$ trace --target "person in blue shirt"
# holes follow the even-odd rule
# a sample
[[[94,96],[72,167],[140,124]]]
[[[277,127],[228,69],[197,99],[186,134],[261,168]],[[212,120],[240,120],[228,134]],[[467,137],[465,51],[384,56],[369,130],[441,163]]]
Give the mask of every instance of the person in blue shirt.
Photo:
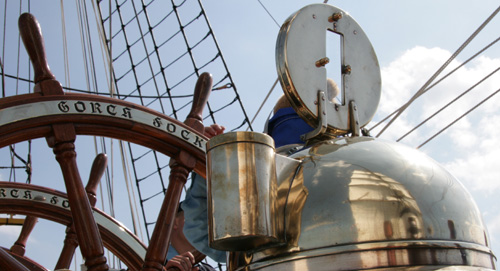
[[[180,207],[184,210],[185,222],[183,230],[184,234],[190,243],[198,250],[215,261],[221,263],[226,263],[226,252],[213,249],[208,246],[208,228],[207,217],[208,213],[207,208],[207,187],[206,180],[196,173],[192,173],[191,187],[187,190],[185,198]],[[204,135],[209,138],[223,133],[226,128],[218,124],[214,124],[205,128]]]
[[[207,184],[205,179],[193,172],[191,186],[187,191],[185,199],[182,203],[182,207],[185,217],[184,234],[191,244],[198,250],[218,263],[226,263],[226,252],[213,249],[209,247],[208,240]],[[288,154],[290,149],[299,150],[291,147],[302,146],[306,143],[301,140],[301,135],[305,134],[313,130],[295,111],[291,106],[284,94],[278,100],[273,110],[273,115],[266,124],[265,132],[271,136],[275,142],[275,147],[278,153],[285,152]],[[223,133],[225,128],[217,124],[214,124],[205,128],[204,134],[209,138]],[[332,79],[328,79],[328,96],[332,102],[339,93],[339,89],[336,83]]]
[[[216,271],[213,267],[201,261],[206,257],[206,256],[190,244],[183,232],[184,224],[185,222],[184,213],[180,205],[174,221],[171,236],[171,242],[168,251],[167,257],[168,261],[165,267],[167,270],[196,271]]]
[[[201,252],[217,262],[222,263],[226,263],[226,252],[213,249],[209,247],[208,240],[207,185],[206,180],[196,173],[192,173],[191,187],[186,191],[186,196],[182,204],[185,216],[184,234],[189,241],[194,246]],[[287,102],[286,97],[282,96],[276,105],[274,110],[275,114],[268,122],[267,132],[275,141],[276,148],[293,144],[305,144],[300,138],[300,136],[314,129],[302,120]],[[216,124],[205,128],[205,135],[210,138],[224,132],[224,127]]]

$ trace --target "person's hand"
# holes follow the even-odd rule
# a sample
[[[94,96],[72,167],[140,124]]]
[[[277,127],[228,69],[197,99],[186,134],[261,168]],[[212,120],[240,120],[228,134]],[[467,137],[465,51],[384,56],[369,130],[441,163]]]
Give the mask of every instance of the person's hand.
[[[205,127],[204,131],[204,135],[209,138],[223,133],[225,129],[225,127],[217,124],[212,124],[212,125]]]
[[[180,255],[177,255],[168,261],[165,267],[166,267],[167,271],[175,271],[179,270],[182,271],[198,271],[199,269],[198,267],[194,267],[195,262],[195,258],[191,252],[186,252]]]

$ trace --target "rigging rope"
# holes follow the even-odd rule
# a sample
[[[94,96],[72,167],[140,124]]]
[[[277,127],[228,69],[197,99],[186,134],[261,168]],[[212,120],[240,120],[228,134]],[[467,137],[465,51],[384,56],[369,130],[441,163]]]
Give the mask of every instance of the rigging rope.
[[[67,40],[66,29],[65,14],[64,9],[63,0],[60,0],[61,20],[62,30],[61,35],[62,33],[63,51],[64,65],[65,85],[69,86],[71,85],[70,80],[69,60],[68,55],[68,49]]]
[[[7,7],[7,1],[5,1],[4,8],[3,32],[2,45],[2,56],[0,60],[0,64],[2,75],[2,97],[6,97],[5,86],[5,76],[4,67],[3,63],[5,59],[5,52],[6,32],[6,27]]]
[[[426,92],[426,90],[429,85],[451,62],[479,33],[496,15],[500,10],[500,5],[472,34],[452,55],[429,79],[417,92],[413,97],[398,110],[396,114],[389,122],[386,126],[382,128],[382,129],[376,137],[378,137],[398,118],[406,109],[411,103],[419,97]]]
[[[257,111],[254,116],[250,122],[250,125],[252,124],[257,117],[270,95],[273,91],[279,80],[279,78],[277,78],[275,82],[272,86],[265,98],[259,107]],[[260,4],[262,7],[275,23],[278,27],[278,28],[282,27],[280,25],[275,19],[272,15],[260,0],[257,0]],[[249,127],[245,130],[248,131],[251,126],[250,126]],[[325,3],[329,0],[327,0],[323,3]]]
[[[98,84],[96,67],[94,54],[93,49],[92,38],[90,28],[90,24],[89,22],[87,9],[86,5],[87,1],[80,1],[84,4],[82,5],[83,15],[84,15],[82,19],[83,25],[87,27],[84,28],[84,32],[87,38],[87,45],[89,54],[90,70],[90,74],[89,76],[92,80],[93,91],[97,91],[98,89]]]
[[[148,50],[146,42],[143,37],[146,35],[143,31],[138,17],[137,9],[135,5],[134,1],[132,1],[132,6],[135,14],[134,19],[136,20],[140,35],[144,51],[145,51],[146,55],[145,59],[147,59],[149,69],[152,75],[153,73],[154,75],[154,70],[152,62],[149,56]],[[156,77],[152,76],[151,78],[155,87],[157,97],[158,96],[160,96],[159,90],[159,86],[157,82]],[[151,25],[149,19],[147,15],[147,11],[143,10],[146,16],[147,24],[151,29]],[[162,112],[166,111],[165,110],[162,103],[160,103],[160,107]],[[152,40],[154,45],[156,46],[156,42],[153,36]],[[159,57],[157,61],[161,61]],[[136,65],[140,65],[141,61]],[[145,85],[149,80],[144,83]],[[139,85],[139,82],[136,83]]]
[[[110,215],[115,218],[114,201],[114,196],[113,183],[112,185],[113,179],[113,171],[112,167],[113,166],[109,166],[107,168],[106,166],[105,177],[105,186],[107,194],[108,195],[106,199],[108,203],[109,211]],[[113,152],[113,148],[109,153],[107,150],[107,146],[105,143],[105,139],[102,137],[98,137],[100,141],[99,145],[102,153],[110,154],[112,160]],[[114,163],[111,160],[111,165]]]
[[[2,79],[1,77],[2,83],[2,97],[6,97],[5,86],[5,73],[4,69],[3,58],[0,58],[0,67],[2,75]]]
[[[26,159],[23,159],[16,150],[16,145],[9,145],[10,166],[1,166],[0,169],[9,169],[9,181],[17,181],[17,176],[16,171],[19,169],[24,169],[26,174],[26,183],[31,183],[31,150],[31,139],[27,143],[27,155]],[[5,52],[6,46],[5,46],[7,38],[6,36],[7,28],[7,1],[5,1],[4,6],[3,22],[2,49],[2,57],[0,57],[0,67],[2,75],[2,97],[7,97],[6,83],[5,79],[8,77],[5,73]],[[17,60],[16,69],[17,77],[19,77],[20,69],[19,61],[20,57],[21,47],[20,37],[18,35],[17,54]],[[18,84],[18,80],[15,81],[16,85],[15,92],[17,95],[19,90]],[[19,6],[19,14],[21,14],[22,6],[22,0]],[[18,160],[22,165],[20,166],[16,165]]]
[[[103,191],[103,187],[100,181],[98,188],[99,186],[101,200],[98,202],[101,204],[101,208],[105,213],[106,211],[106,209],[104,203],[105,202],[104,197],[105,193]],[[96,156],[100,153],[98,150],[97,137],[93,136],[95,137],[92,137],[94,144],[94,155]]]
[[[437,136],[450,127],[464,117],[477,108],[485,102],[495,95],[500,92],[500,88],[493,93],[484,99],[473,107],[463,114],[458,118],[449,124],[431,137],[418,146],[417,149],[419,149]]]
[[[260,4],[262,7],[267,13],[275,23],[278,27],[279,28],[280,28],[280,24],[279,24],[268,10],[261,1],[262,0],[257,0]]]
[[[170,7],[161,2],[162,12],[158,12],[158,2],[150,1],[141,5],[133,3],[120,4],[116,1],[107,2],[113,5],[109,8],[105,1],[97,2],[101,28],[110,39],[106,41],[109,59],[114,66],[112,72],[117,98],[135,102],[178,119],[188,114],[195,79],[202,69],[217,69],[209,70],[214,76],[214,90],[211,95],[214,100],[207,105],[208,113],[203,119],[209,118],[215,123],[216,115],[224,116],[224,112],[233,108],[239,103],[239,113],[234,110],[230,113],[237,118],[239,114],[243,115],[243,125],[251,126],[221,52],[200,1],[186,1],[176,4],[172,1]],[[150,197],[144,198],[144,187],[151,187],[150,181],[158,181],[165,191],[167,179],[162,176],[168,171],[168,165],[160,161],[157,152],[141,149],[129,144],[129,152],[132,166],[144,219],[146,225],[154,224],[144,210],[149,200],[156,196],[163,196],[163,190]],[[137,168],[138,164],[150,159],[155,159],[156,169],[150,172]],[[108,25],[113,16],[115,21],[113,32]],[[149,239],[149,230],[146,226],[146,232]]]
[[[18,38],[17,51],[17,66],[16,77],[19,77],[20,71],[20,64],[19,66],[20,60],[20,55],[21,49],[20,51],[21,45],[21,38],[19,34]],[[19,85],[17,80],[16,82],[16,95],[20,94],[19,93]],[[19,12],[19,16],[21,15],[22,9],[22,1],[20,1]],[[28,69],[28,78],[31,78],[31,69]],[[28,13],[30,10],[30,1],[28,1]],[[28,87],[30,93],[31,91],[31,84],[28,84]],[[30,61],[28,58],[28,66],[30,65]]]
[[[138,235],[141,240],[144,240],[142,231],[142,227],[139,227],[138,214],[139,214],[136,202],[135,193],[131,184],[131,176],[129,164],[126,151],[124,150],[123,143],[120,139],[119,143],[121,163],[127,191],[128,195],[128,202],[130,207],[130,211],[134,234]],[[101,23],[102,19],[100,12],[97,11],[94,2],[92,2],[92,8],[93,8],[99,37],[102,55],[102,59],[105,64],[103,68],[105,69],[106,81],[109,87],[109,96],[114,97],[115,93],[114,82],[109,78],[113,78],[113,68],[111,59],[112,53],[112,41],[110,38],[109,42],[110,46],[108,48],[106,42],[105,32]],[[109,22],[110,34],[112,27],[112,17],[111,16]],[[103,52],[109,52],[107,54]],[[111,6],[111,1],[109,3]]]
[[[229,80],[229,84],[232,88],[234,92],[242,113],[244,121],[250,128],[253,132],[253,129],[248,117],[246,111],[240,98],[238,93],[237,88],[233,81],[231,73],[230,73],[225,60],[218,43],[216,39],[215,35],[212,30],[212,26],[211,26],[204,8],[200,0],[197,1],[199,5],[205,22],[208,28],[217,52],[223,67],[226,72],[226,74],[220,82],[223,80]],[[216,123],[215,118],[215,114],[211,113],[213,112],[209,103],[208,105],[209,115],[214,123]]]
[[[80,40],[82,53],[85,76],[81,75],[85,80],[86,85],[86,89],[90,91],[91,87],[90,81],[88,77],[89,71],[88,64],[86,60],[87,58],[87,54],[86,49],[85,40],[83,32],[82,19],[80,7],[79,0],[75,0],[75,5],[77,9],[77,13],[78,17],[77,21],[78,23],[80,36]]]
[[[128,165],[129,164],[125,148],[124,147],[124,142],[120,140],[120,150],[122,162],[123,174],[125,181],[127,191],[129,200],[129,205],[132,222],[133,226],[134,234],[139,236],[140,239],[144,241],[143,236],[142,227],[139,227],[138,218],[139,210],[138,212],[135,195],[132,184],[132,180],[130,172]]]
[[[426,92],[441,82],[446,78],[452,74],[472,60],[482,53],[488,49],[493,45],[500,40],[500,37],[490,43],[482,49],[468,59],[464,62],[448,73],[426,89],[425,92]],[[376,128],[376,127],[384,122],[390,117],[397,113],[402,107],[400,107],[373,126],[369,129],[367,130],[370,131]]]
[[[100,12],[96,9],[95,3],[96,2],[92,1],[92,8],[94,12],[94,17],[96,25],[98,37],[99,42],[101,50],[101,59],[104,64],[103,66],[105,78],[105,82],[107,82],[108,89],[107,93],[101,93],[97,88],[94,93],[100,95],[114,97],[115,95],[115,90],[113,80],[113,70],[111,58],[112,49],[110,40],[110,47],[108,48],[106,43],[106,39],[105,32],[101,23],[102,20]],[[76,91],[87,92],[89,91],[76,90]],[[110,30],[111,26],[112,20],[110,20]]]
[[[500,70],[500,67],[493,71],[485,77],[480,80],[475,84],[471,87],[456,97],[451,101],[447,104],[438,110],[426,119],[412,129],[404,135],[395,141],[399,142],[400,141],[412,132],[424,124],[429,120],[441,112],[446,108],[462,97],[477,86],[483,82],[498,71]]]
[[[279,78],[276,79],[276,80],[269,91],[265,98],[258,109],[256,113],[252,119],[250,123],[253,124],[253,123],[257,116],[260,112],[260,111],[266,102],[270,95],[273,91],[279,80]],[[251,127],[248,127],[247,130],[248,132],[248,129]]]

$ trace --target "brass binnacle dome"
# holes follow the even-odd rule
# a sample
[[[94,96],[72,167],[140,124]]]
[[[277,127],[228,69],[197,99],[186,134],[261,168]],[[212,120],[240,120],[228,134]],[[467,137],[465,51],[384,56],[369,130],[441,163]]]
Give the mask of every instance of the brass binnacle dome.
[[[366,137],[345,137],[322,142],[290,156],[303,161],[293,181],[279,180],[278,195],[288,195],[286,199],[278,199],[285,213],[285,233],[287,241],[285,245],[254,251],[237,253],[232,251],[229,256],[229,270],[351,270],[385,268],[411,268],[418,270],[494,270],[496,258],[490,248],[488,233],[476,204],[464,186],[451,174],[439,164],[421,152],[397,143]]]

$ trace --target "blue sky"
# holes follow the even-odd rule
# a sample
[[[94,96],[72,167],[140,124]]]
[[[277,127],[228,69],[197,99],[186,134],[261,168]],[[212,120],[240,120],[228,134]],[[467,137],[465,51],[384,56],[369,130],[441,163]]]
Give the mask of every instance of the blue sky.
[[[391,113],[408,100],[459,47],[498,7],[497,1],[329,1],[328,4],[334,5],[348,12],[364,30],[372,43],[380,63],[382,76],[382,97],[378,112],[369,127]],[[497,195],[500,190],[500,161],[496,158],[500,153],[499,143],[494,131],[500,120],[500,111],[497,106],[500,98],[495,96],[439,136],[422,147],[422,151],[442,164],[464,183],[477,202],[489,230],[494,252],[500,250],[500,214],[497,210],[500,205]],[[239,79],[239,89],[249,111],[254,112],[276,78],[274,55],[274,48],[278,27],[257,2],[250,1],[234,3],[230,0],[204,3],[208,14],[215,14],[225,7],[233,12],[226,12],[222,17],[212,16],[211,22],[218,35],[219,42],[234,76]],[[396,140],[435,111],[500,66],[500,45],[494,45],[479,57],[421,97],[389,128],[380,137]],[[400,142],[415,148],[500,87],[500,76],[496,73],[483,84]],[[497,15],[449,66],[442,75],[461,64],[479,50],[497,38],[500,20]],[[285,5],[280,1],[262,1],[275,19],[280,24],[300,7],[318,1],[287,1]],[[271,101],[264,110],[255,127],[263,127],[263,122],[273,106]],[[275,90],[269,100],[274,101],[282,93]],[[266,27],[260,27],[264,20]],[[236,22],[227,25],[227,21]],[[372,134],[378,134],[376,129]]]
[[[378,112],[369,127],[389,114],[406,102],[499,5],[497,0],[472,1],[432,0],[412,1],[382,0],[377,1],[362,0],[358,1],[328,1],[349,13],[363,29],[372,43],[381,66],[382,82],[382,97]],[[497,128],[500,121],[499,97],[495,96],[421,149],[425,153],[443,165],[457,177],[471,193],[477,203],[489,230],[493,251],[498,254],[500,250],[500,201],[497,196],[500,191],[500,144],[497,134]],[[252,118],[276,79],[275,45],[279,27],[257,1],[210,0],[203,3],[223,53],[248,113]],[[464,68],[417,100],[380,138],[396,140],[436,110],[492,71],[500,66],[500,45],[497,44],[468,64]],[[401,141],[402,144],[416,147],[500,87],[500,76],[496,74],[468,95]],[[451,62],[449,70],[461,64],[469,57],[499,36],[500,20],[498,15],[459,56]],[[301,1],[297,0],[279,1],[260,0],[279,24],[303,6],[323,1]],[[258,132],[263,126],[275,100],[281,95],[281,90],[276,88],[253,125]],[[37,9],[37,14],[48,43],[50,33],[48,25],[58,24],[60,20]],[[51,51],[49,55],[49,62],[60,81],[64,77],[60,62],[60,52]],[[12,229],[5,230],[0,227],[0,236],[16,236]],[[40,9],[49,9],[48,5]],[[56,7],[58,1],[53,1]]]
[[[366,126],[372,126],[405,103],[498,7],[498,1],[367,1],[329,1],[328,4],[334,5],[349,13],[365,31],[375,50],[381,67],[382,81],[382,98],[374,121]],[[500,247],[500,201],[497,196],[500,191],[500,159],[500,144],[495,132],[500,120],[500,111],[497,105],[500,100],[498,94],[421,148],[422,151],[443,165],[457,177],[471,193],[477,203],[489,230],[493,251],[498,254]],[[279,28],[257,1],[234,2],[236,1],[210,1],[204,4],[208,14],[216,14],[226,8],[224,15],[211,17],[212,26],[216,29],[219,42],[233,75],[238,78],[239,89],[251,116],[276,79],[274,56],[275,41]],[[382,134],[381,138],[396,140],[455,97],[469,88],[482,78],[500,66],[500,46],[496,44],[470,63],[417,100]],[[414,147],[418,146],[500,87],[500,76],[496,74],[423,126],[403,139],[401,143]],[[500,18],[496,16],[452,62],[439,78],[468,59],[472,55],[499,37]],[[300,7],[317,1],[265,1],[261,1],[279,24]],[[254,126],[259,130],[273,105],[269,101]],[[276,89],[271,96],[270,101],[276,100],[282,93]],[[377,135],[379,130],[375,129],[372,134]]]

